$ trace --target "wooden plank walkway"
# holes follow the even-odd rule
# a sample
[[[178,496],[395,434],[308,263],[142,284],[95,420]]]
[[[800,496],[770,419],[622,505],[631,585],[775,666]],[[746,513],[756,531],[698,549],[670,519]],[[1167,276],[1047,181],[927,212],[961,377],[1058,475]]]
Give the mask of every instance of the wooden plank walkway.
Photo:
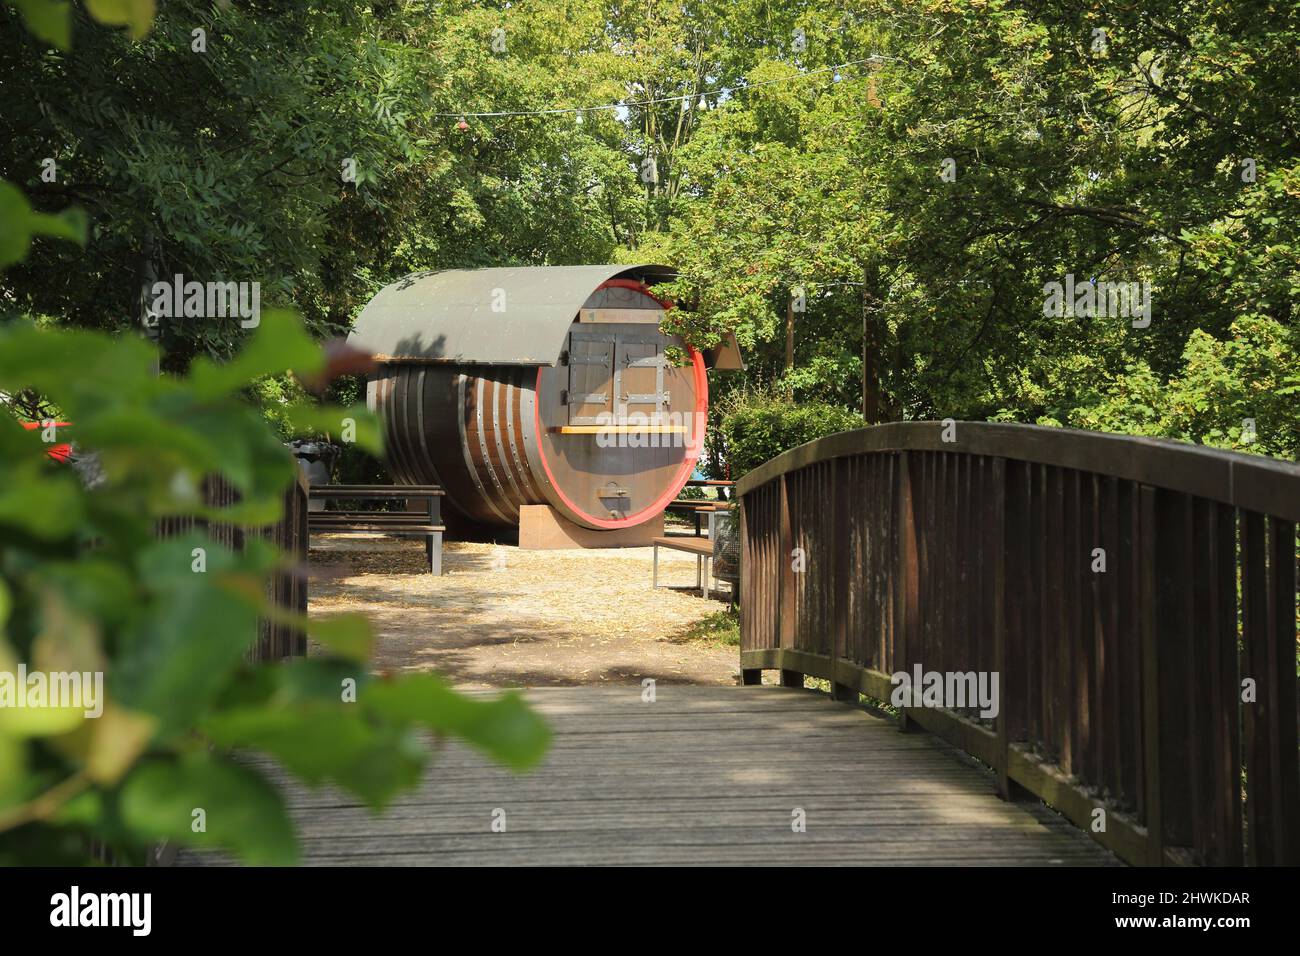
[[[460,745],[446,747],[432,764],[423,785],[375,817],[344,795],[287,784],[307,865],[784,864],[973,865],[1107,865],[1116,861],[1084,835],[1039,805],[1009,805],[995,795],[991,777],[927,734],[900,734],[892,724],[818,694],[789,688],[658,686],[655,703],[643,702],[638,686],[556,688],[529,690],[529,698],[550,720],[556,735],[544,765],[528,774],[514,776]],[[180,863],[199,865],[229,862],[214,855],[183,854]],[[806,815],[806,833],[792,831],[792,812],[800,807]],[[492,832],[493,811],[505,811],[505,832]]]

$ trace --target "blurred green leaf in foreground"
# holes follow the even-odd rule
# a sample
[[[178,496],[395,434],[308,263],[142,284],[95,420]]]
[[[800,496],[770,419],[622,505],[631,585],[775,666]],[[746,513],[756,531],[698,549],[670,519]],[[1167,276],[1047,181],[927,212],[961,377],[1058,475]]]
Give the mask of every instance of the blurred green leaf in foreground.
[[[373,639],[367,622],[357,617],[303,621],[266,603],[267,581],[288,559],[252,533],[241,551],[228,549],[201,528],[162,540],[154,534],[157,519],[181,515],[252,528],[280,521],[284,492],[296,476],[291,454],[245,397],[251,384],[269,374],[320,375],[323,355],[290,313],[267,312],[243,352],[226,365],[197,361],[185,379],[156,375],[152,349],[140,340],[16,324],[0,329],[0,394],[34,389],[71,425],[58,430],[58,441],[74,440],[78,457],[93,449],[99,480],[87,485],[71,465],[51,461],[42,432],[0,415],[0,675],[37,670],[104,674],[98,717],[68,707],[0,707],[0,864],[84,863],[92,841],[108,846],[118,860],[137,863],[158,839],[228,849],[249,863],[288,864],[297,857],[294,830],[277,791],[256,769],[231,754],[249,750],[263,752],[308,783],[336,785],[377,808],[419,781],[428,757],[428,736],[456,736],[513,769],[525,769],[542,757],[550,732],[515,693],[484,701],[461,696],[431,674],[392,679],[372,677],[365,664]],[[263,616],[300,625],[326,648],[328,654],[275,664],[250,664],[246,658]],[[309,406],[294,413],[306,428],[334,427],[351,418],[358,442],[380,452],[377,424],[365,410]],[[235,505],[214,508],[198,490],[218,474],[239,493]]]

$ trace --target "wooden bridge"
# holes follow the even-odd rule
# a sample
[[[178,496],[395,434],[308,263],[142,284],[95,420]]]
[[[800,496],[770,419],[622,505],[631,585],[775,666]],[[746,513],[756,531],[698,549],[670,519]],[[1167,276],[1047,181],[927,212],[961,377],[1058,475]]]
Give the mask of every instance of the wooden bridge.
[[[831,681],[835,697],[889,699],[897,672],[999,674],[1000,708],[995,720],[983,720],[970,708],[910,706],[902,718],[945,738],[992,769],[1005,798],[1042,798],[1129,863],[1300,864],[1300,764],[1297,760],[1296,523],[1300,518],[1300,465],[1178,443],[1059,429],[951,422],[892,424],[836,435],[799,447],[752,471],[736,484],[742,508],[742,666],[747,684],[764,668],[779,668],[787,684],[811,675]]]
[[[422,786],[377,817],[340,792],[308,790],[267,765],[288,793],[306,865],[655,865],[796,864],[1103,865],[1115,859],[1042,806],[1000,801],[990,776],[927,735],[899,734],[893,724],[809,690],[658,685],[651,703],[637,685],[532,690],[528,695],[556,731],[551,751],[539,769],[516,776],[458,744],[439,753]],[[212,855],[184,854],[182,863],[229,863]]]
[[[1300,763],[1297,759],[1296,584],[1300,465],[1162,441],[1021,426],[946,422],[891,424],[824,438],[769,461],[737,483],[742,524],[740,688],[658,686],[651,702],[638,685],[529,691],[556,731],[552,750],[538,771],[515,777],[459,746],[445,750],[420,789],[377,818],[337,793],[308,791],[282,777],[310,864],[814,864],[1300,864]],[[996,716],[954,701],[904,700],[897,722],[872,715],[863,705],[893,697],[892,674],[917,671],[999,677]],[[831,695],[803,689],[806,676],[827,682]],[[786,687],[757,686],[765,669]]]

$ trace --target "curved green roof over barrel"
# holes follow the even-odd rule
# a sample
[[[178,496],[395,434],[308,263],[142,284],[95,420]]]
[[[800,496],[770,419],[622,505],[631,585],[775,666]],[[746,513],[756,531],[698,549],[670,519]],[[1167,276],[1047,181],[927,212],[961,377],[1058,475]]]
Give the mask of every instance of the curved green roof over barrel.
[[[413,273],[381,289],[361,312],[349,340],[385,361],[421,361],[461,364],[555,366],[563,347],[571,324],[584,303],[601,284],[613,278],[637,279],[650,284],[673,277],[673,270],[661,265],[608,265],[509,267]]]

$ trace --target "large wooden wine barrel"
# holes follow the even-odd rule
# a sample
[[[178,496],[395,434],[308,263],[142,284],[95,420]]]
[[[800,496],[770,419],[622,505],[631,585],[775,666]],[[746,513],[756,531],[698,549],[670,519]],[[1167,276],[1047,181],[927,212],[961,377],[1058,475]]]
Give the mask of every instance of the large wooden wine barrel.
[[[706,356],[659,328],[670,303],[654,294],[650,286],[672,274],[661,266],[580,266],[458,270],[412,275],[381,290],[360,314],[352,338],[375,354],[380,364],[368,387],[368,402],[385,423],[389,464],[397,483],[441,483],[449,504],[476,523],[517,524],[522,504],[549,504],[570,521],[592,529],[632,527],[661,513],[687,482],[699,455],[707,413]]]

